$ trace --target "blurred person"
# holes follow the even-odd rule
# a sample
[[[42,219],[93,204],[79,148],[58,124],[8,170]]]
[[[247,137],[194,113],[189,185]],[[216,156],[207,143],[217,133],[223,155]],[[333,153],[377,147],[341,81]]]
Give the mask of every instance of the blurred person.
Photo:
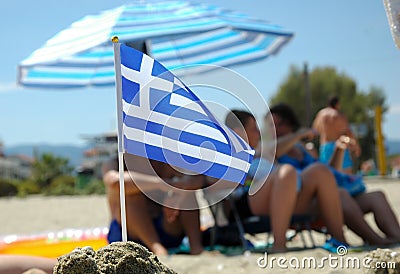
[[[334,176],[339,187],[346,190],[340,192],[345,223],[353,231],[363,239],[366,243],[374,245],[386,245],[400,242],[400,227],[397,219],[392,209],[383,192],[379,191],[369,192],[365,192],[365,186],[360,176],[349,175],[338,171],[342,165],[345,151],[348,147],[352,145],[350,137],[345,135],[339,136],[335,143],[334,151],[329,163],[329,170]],[[302,145],[302,141],[307,140],[311,140],[317,136],[315,130],[307,128],[301,128],[296,116],[291,107],[282,103],[271,107],[270,112],[266,115],[271,115],[273,123],[270,127],[275,127],[277,140],[276,156],[279,162],[293,165],[297,170],[303,170],[312,166],[321,164],[318,160],[310,155]],[[372,212],[378,227],[386,236],[383,238],[370,227],[364,218],[364,214]],[[325,183],[324,178],[321,182]]]
[[[335,241],[346,245],[346,241],[343,233],[343,219],[338,190],[333,176],[322,168],[315,167],[311,167],[299,173],[290,165],[284,164],[282,165],[274,165],[270,174],[266,177],[256,180],[251,180],[252,187],[255,186],[258,191],[251,195],[247,191],[247,195],[243,195],[236,203],[241,218],[249,217],[253,215],[264,216],[269,215],[271,219],[272,231],[274,238],[273,251],[279,252],[286,251],[286,232],[289,227],[291,218],[293,214],[317,214],[321,215],[327,225],[328,231]],[[238,110],[231,110],[226,117],[225,124],[229,127],[243,139],[247,141],[251,147],[257,148],[260,142],[260,134],[255,117],[249,112]],[[259,165],[255,168],[263,168],[268,170],[271,164],[265,159],[255,159],[250,168],[250,175],[253,164]],[[315,200],[318,205],[319,212],[315,212]],[[324,177],[325,183],[320,182]],[[266,163],[267,167],[261,165]]]
[[[124,153],[125,161],[133,161],[135,168],[145,173],[124,170],[124,176],[126,207],[126,216],[128,240],[134,241],[143,245],[157,255],[168,255],[168,248],[175,248],[179,247],[185,235],[188,236],[191,254],[200,254],[202,250],[199,211],[198,209],[188,210],[176,210],[179,201],[183,203],[190,201],[192,204],[197,202],[193,192],[187,192],[186,197],[179,197],[167,184],[174,185],[174,187],[185,188],[190,187],[194,189],[202,187],[204,178],[200,176],[184,176],[175,169],[167,164]],[[110,230],[108,236],[108,242],[122,241],[120,203],[118,161],[115,159],[103,165],[103,180],[106,187],[106,191],[111,217]],[[157,191],[163,201],[164,205],[158,204],[141,191]]]
[[[324,163],[329,163],[330,160],[334,152],[336,139],[337,140],[343,135],[350,137],[351,145],[345,151],[342,165],[339,170],[349,174],[353,174],[353,163],[351,155],[352,151],[356,157],[359,157],[361,153],[361,149],[354,134],[351,129],[347,117],[340,111],[340,101],[338,96],[331,96],[328,101],[328,106],[320,110],[317,114],[313,122],[312,126],[319,134],[319,140],[320,144],[319,153],[320,160]]]

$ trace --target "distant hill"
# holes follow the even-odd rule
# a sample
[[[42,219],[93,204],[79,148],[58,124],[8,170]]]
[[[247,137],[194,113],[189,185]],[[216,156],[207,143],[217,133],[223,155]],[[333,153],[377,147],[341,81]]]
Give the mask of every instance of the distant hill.
[[[84,146],[74,145],[60,145],[38,144],[23,144],[25,145],[20,145],[5,147],[4,150],[5,155],[21,154],[33,157],[34,151],[39,154],[47,153],[51,153],[54,155],[61,157],[68,158],[71,166],[75,167],[79,166],[82,162],[83,158],[83,152],[88,148]]]
[[[387,151],[387,155],[391,155],[400,154],[400,140],[387,140],[385,143],[385,144]]]
[[[34,151],[35,149],[38,154],[51,153],[58,156],[68,158],[72,167],[78,167],[82,163],[83,157],[83,152],[90,147],[89,146],[69,145],[60,145],[38,144],[25,144],[23,145],[19,145],[7,147],[4,148],[4,153],[7,155],[17,154],[21,154],[33,157]],[[400,140],[386,140],[385,144],[386,146],[388,156],[396,154],[400,154]]]

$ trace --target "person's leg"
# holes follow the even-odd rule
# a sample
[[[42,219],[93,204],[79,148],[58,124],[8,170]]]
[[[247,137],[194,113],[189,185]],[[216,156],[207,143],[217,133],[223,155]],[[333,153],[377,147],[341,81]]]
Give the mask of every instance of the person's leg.
[[[277,167],[254,195],[249,196],[249,205],[251,210],[254,215],[270,215],[272,228],[274,239],[273,251],[286,251],[286,232],[290,224],[290,221],[296,201],[297,191],[296,192],[297,184],[297,176],[296,171],[291,165],[283,165]]]
[[[186,236],[188,237],[190,246],[190,253],[194,255],[202,253],[203,251],[202,239],[200,227],[200,211],[198,210],[184,210],[180,212],[180,221],[183,227]]]
[[[373,212],[376,223],[380,230],[389,238],[394,240],[399,243],[400,239],[400,226],[398,221],[386,197],[383,192],[379,191],[364,193],[359,195],[354,198],[364,213]]]
[[[194,191],[188,191],[183,194],[175,194],[182,197],[172,197],[175,201],[179,201],[179,204],[172,205],[175,208],[169,208],[164,205],[163,211],[166,218],[164,219],[163,224],[163,228],[165,232],[174,237],[179,237],[184,233],[188,237],[190,246],[190,253],[194,255],[202,253],[203,249],[200,226],[200,213],[197,202],[196,197]],[[166,206],[168,204],[174,204],[166,202]],[[180,210],[176,209],[180,207]]]
[[[30,269],[39,269],[49,274],[53,273],[53,268],[57,263],[57,259],[53,258],[38,257],[34,256],[12,255],[0,255],[0,273],[5,274],[20,274]]]
[[[128,238],[133,239],[138,239],[146,245],[151,251],[157,255],[167,255],[168,253],[167,249],[161,244],[160,240],[153,223],[148,204],[148,201],[144,194],[138,194],[126,196],[127,227],[128,233]]]
[[[299,192],[295,210],[295,213],[303,213],[308,212],[313,199],[315,196],[319,207],[319,211],[327,227],[329,233],[337,240],[345,243],[346,241],[343,232],[343,215],[339,196],[339,192],[333,175],[325,165],[319,164],[313,164],[301,172],[302,184],[301,192]]]
[[[345,223],[353,232],[359,236],[366,242],[373,245],[384,245],[391,244],[392,242],[379,236],[369,225],[364,218],[364,213],[360,207],[360,206],[352,196],[344,189],[340,189],[340,196],[344,215]]]

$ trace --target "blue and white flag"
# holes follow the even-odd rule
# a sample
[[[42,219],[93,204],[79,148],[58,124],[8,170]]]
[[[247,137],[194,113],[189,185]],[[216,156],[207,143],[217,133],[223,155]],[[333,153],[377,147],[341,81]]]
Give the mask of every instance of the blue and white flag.
[[[245,180],[254,152],[249,145],[224,124],[219,122],[195,94],[174,75],[158,62],[147,55],[123,44],[116,43],[115,48],[117,84],[117,91],[121,88],[122,109],[123,113],[122,120],[123,143],[125,152],[163,162],[183,169],[221,179],[241,183]]]

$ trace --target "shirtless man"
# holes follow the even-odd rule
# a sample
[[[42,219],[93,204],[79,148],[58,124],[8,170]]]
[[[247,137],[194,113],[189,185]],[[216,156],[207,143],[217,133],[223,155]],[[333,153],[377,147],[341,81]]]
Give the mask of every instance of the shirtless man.
[[[334,152],[335,142],[343,135],[350,137],[350,146],[346,149],[342,167],[340,171],[348,174],[352,174],[352,166],[353,164],[350,152],[354,152],[355,156],[360,156],[361,152],[360,146],[350,128],[347,118],[340,110],[340,104],[338,96],[332,96],[328,102],[328,106],[320,110],[317,114],[312,126],[320,135],[320,160],[325,163],[329,163]]]

